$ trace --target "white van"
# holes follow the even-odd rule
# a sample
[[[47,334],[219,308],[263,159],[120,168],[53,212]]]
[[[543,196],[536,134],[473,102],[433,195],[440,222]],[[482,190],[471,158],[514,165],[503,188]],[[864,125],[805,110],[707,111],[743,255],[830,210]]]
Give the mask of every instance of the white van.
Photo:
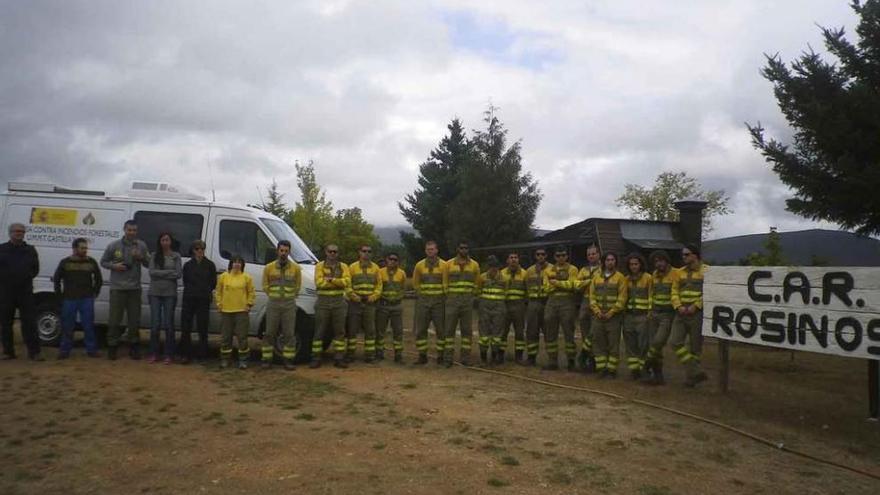
[[[33,283],[38,311],[38,329],[42,343],[52,345],[60,339],[60,303],[55,296],[52,276],[60,260],[72,253],[71,242],[78,237],[88,238],[90,255],[99,261],[107,245],[122,236],[123,223],[132,218],[138,223],[138,236],[153,251],[160,232],[170,232],[179,243],[178,249],[185,261],[190,257],[189,248],[192,241],[203,238],[207,244],[206,256],[216,263],[218,272],[226,271],[230,254],[240,254],[246,261],[246,270],[254,279],[257,291],[256,303],[251,313],[251,333],[260,336],[264,327],[267,297],[262,291],[261,283],[263,266],[276,258],[276,242],[285,239],[292,243],[291,258],[302,266],[303,286],[298,299],[297,334],[308,333],[306,343],[311,341],[316,297],[314,274],[315,256],[291,228],[276,216],[257,209],[212,202],[203,197],[183,192],[168,184],[155,182],[134,182],[127,196],[110,196],[101,191],[75,190],[49,184],[27,183],[9,183],[7,192],[0,194],[0,226],[5,236],[11,223],[23,223],[27,229],[25,240],[37,249],[40,260],[40,273]],[[95,325],[107,325],[109,310],[109,271],[103,270],[105,285],[95,305]],[[141,327],[149,327],[149,309],[147,299],[149,275],[145,268],[142,272],[143,293]],[[219,328],[219,316],[212,310],[210,330],[216,333]],[[177,304],[175,326],[179,329],[181,304]]]

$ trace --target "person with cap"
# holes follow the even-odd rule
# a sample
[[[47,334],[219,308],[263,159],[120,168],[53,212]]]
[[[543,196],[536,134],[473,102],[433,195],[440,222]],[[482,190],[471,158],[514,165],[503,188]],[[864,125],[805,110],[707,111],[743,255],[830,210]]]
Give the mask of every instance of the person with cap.
[[[574,299],[578,285],[578,270],[568,262],[568,252],[565,246],[558,246],[555,251],[555,263],[544,271],[544,290],[548,297],[545,313],[545,346],[548,356],[548,361],[543,368],[547,370],[558,370],[559,334],[559,329],[562,328],[565,345],[565,352],[569,371],[575,371],[574,355],[575,351],[574,338],[575,317]]]
[[[535,262],[526,270],[526,284],[528,297],[526,319],[527,365],[532,366],[536,365],[539,348],[540,335],[544,329],[544,312],[547,299],[543,283],[543,275],[548,266],[547,259],[547,253],[545,248],[539,248],[534,251]]]
[[[591,326],[593,330],[596,365],[596,371],[600,374],[600,378],[616,378],[619,359],[619,350],[621,334],[621,316],[625,308],[627,297],[627,284],[626,277],[617,270],[617,254],[612,252],[606,252],[603,256],[602,270],[596,273],[590,285],[590,301],[593,320]]]
[[[425,246],[426,257],[414,266],[412,281],[417,298],[414,319],[415,343],[418,354],[417,366],[427,364],[428,360],[428,328],[433,323],[435,331],[435,347],[437,351],[437,363],[442,365],[446,347],[445,324],[445,291],[443,281],[445,276],[446,264],[438,255],[438,247],[436,241],[426,241]]]
[[[671,295],[671,304],[676,313],[673,322],[670,343],[676,354],[680,363],[684,365],[686,370],[685,386],[693,387],[707,379],[707,374],[701,369],[701,359],[703,338],[702,333],[703,286],[704,276],[708,267],[702,262],[699,247],[688,243],[682,250],[684,266],[678,270],[678,275],[672,284]]]
[[[525,331],[525,323],[527,303],[527,288],[526,271],[520,265],[518,253],[514,252],[508,254],[506,267],[501,270],[502,277],[506,284],[505,317],[501,335],[502,353],[502,362],[507,343],[511,325],[514,331],[514,339],[515,361],[520,364],[526,364],[523,356],[526,349]]]
[[[315,268],[315,284],[318,296],[316,306],[316,328],[312,343],[310,368],[320,368],[325,334],[331,331],[333,336],[332,343],[334,350],[334,366],[340,368],[348,368],[344,356],[346,348],[345,334],[347,306],[346,299],[351,291],[351,278],[348,266],[339,260],[339,247],[334,244],[330,244],[325,247],[325,260],[318,262]]]
[[[477,287],[479,294],[479,313],[480,351],[481,361],[485,364],[501,364],[503,360],[503,354],[501,338],[501,333],[505,318],[506,283],[499,270],[500,263],[494,255],[490,255],[486,261],[487,271],[481,274],[478,280]]]
[[[595,370],[595,358],[593,355],[593,335],[591,329],[591,325],[592,317],[590,307],[590,283],[597,272],[601,270],[600,261],[600,252],[598,246],[592,244],[587,247],[586,254],[588,264],[579,270],[578,277],[578,288],[583,294],[578,315],[578,321],[582,339],[580,352],[578,355],[578,361],[581,367],[585,372],[589,373]]]
[[[302,273],[299,264],[290,259],[291,243],[287,240],[279,240],[276,249],[277,259],[264,266],[262,277],[262,287],[269,300],[266,307],[265,328],[261,351],[263,369],[270,369],[274,360],[276,349],[280,349],[285,369],[291,371],[295,369],[293,362],[296,354],[295,335],[297,312],[296,300],[302,285]]]
[[[650,345],[647,352],[645,368],[648,373],[648,383],[657,385],[661,385],[665,383],[663,371],[663,349],[669,338],[675,314],[671,300],[671,288],[678,275],[678,271],[672,267],[668,254],[664,251],[658,250],[650,254],[650,260],[654,269],[653,276],[653,283],[651,316],[649,322]]]
[[[457,255],[446,262],[446,268],[444,272],[444,289],[446,293],[445,310],[446,338],[446,351],[445,362],[450,366],[452,362],[454,353],[456,327],[460,328],[461,335],[460,346],[460,359],[463,364],[469,365],[472,346],[473,330],[472,331],[473,305],[477,281],[480,275],[480,265],[469,256],[469,244],[463,241],[458,243]]]

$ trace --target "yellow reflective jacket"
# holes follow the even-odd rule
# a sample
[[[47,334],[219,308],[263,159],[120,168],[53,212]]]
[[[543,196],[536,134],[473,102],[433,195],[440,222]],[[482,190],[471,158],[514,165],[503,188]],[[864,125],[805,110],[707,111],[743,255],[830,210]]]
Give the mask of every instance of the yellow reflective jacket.
[[[554,264],[547,267],[544,271],[543,281],[545,293],[550,297],[572,296],[577,290],[578,283],[577,278],[578,272],[576,267],[566,262],[561,267]]]
[[[262,286],[263,290],[270,299],[295,299],[299,293],[302,283],[302,275],[300,266],[296,263],[292,261],[288,261],[282,270],[277,260],[266,265],[263,270],[262,279]]]
[[[477,286],[480,294],[480,298],[488,300],[504,301],[506,297],[506,283],[502,275],[500,269],[494,278],[491,276],[488,271],[481,274],[478,280]]]
[[[215,293],[215,302],[219,311],[223,313],[231,313],[244,312],[248,311],[248,307],[253,306],[256,297],[254,284],[252,278],[249,274],[244,272],[234,273],[228,271],[221,274],[218,278]]]
[[[443,275],[443,286],[447,295],[469,295],[471,296],[476,294],[476,284],[480,274],[480,268],[478,263],[469,257],[464,264],[460,264],[457,256],[447,261]]]
[[[538,264],[534,264],[526,270],[526,278],[527,290],[529,299],[542,299],[546,297],[544,286],[543,276],[550,264],[545,264],[542,270],[538,271]]]
[[[595,273],[590,285],[590,303],[593,314],[607,313],[610,317],[624,310],[627,299],[627,286],[626,277],[621,273],[616,271],[606,278],[602,270]]]
[[[661,274],[655,270],[653,274],[652,310],[656,312],[669,312],[673,311],[671,299],[671,292],[673,283],[678,276],[678,270],[670,266],[665,274]]]
[[[390,303],[396,303],[402,300],[404,293],[406,277],[405,271],[399,267],[394,271],[393,275],[389,273],[388,267],[382,267],[379,272],[379,276],[381,283],[381,299]]]
[[[514,273],[509,266],[500,271],[502,278],[506,284],[506,300],[510,301],[525,300],[527,293],[527,271],[521,267]]]
[[[326,261],[319,261],[315,268],[315,283],[317,291],[319,297],[345,297],[351,290],[351,282],[350,273],[348,267],[345,263],[337,262],[333,267],[326,265]]]
[[[635,280],[632,276],[626,277],[627,285],[627,302],[626,307],[627,311],[636,312],[646,312],[652,309],[653,283],[653,278],[651,274],[643,272]]]
[[[671,296],[672,307],[677,310],[681,305],[693,305],[702,311],[703,305],[703,287],[704,275],[709,266],[701,262],[699,267],[695,270],[691,270],[686,266],[678,269],[677,276],[672,285]]]
[[[444,295],[444,289],[443,282],[446,265],[445,261],[437,257],[435,264],[430,264],[428,259],[423,259],[416,264],[413,271],[413,286],[416,292],[419,297],[436,297]]]
[[[578,273],[578,290],[583,292],[583,298],[589,302],[590,294],[590,287],[592,279],[596,272],[600,270],[600,265],[593,266],[589,266],[582,267]]]
[[[360,298],[354,296],[366,296],[369,303],[376,302],[380,298],[382,290],[381,280],[379,276],[379,266],[371,260],[365,270],[359,261],[349,264],[349,271],[351,279],[351,299],[360,302]]]

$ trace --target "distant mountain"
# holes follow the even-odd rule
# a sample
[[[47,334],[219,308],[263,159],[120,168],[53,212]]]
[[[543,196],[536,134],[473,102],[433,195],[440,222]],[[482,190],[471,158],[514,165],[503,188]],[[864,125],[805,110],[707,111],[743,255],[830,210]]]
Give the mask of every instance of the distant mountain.
[[[808,266],[818,262],[828,266],[880,266],[880,241],[870,237],[866,237],[843,231],[813,229],[808,230],[779,233],[782,255],[790,265]],[[702,257],[710,264],[719,264],[723,265],[736,264],[753,253],[763,252],[768,233],[732,237],[702,242]]]
[[[383,245],[400,244],[401,242],[399,234],[400,231],[409,232],[415,232],[411,226],[404,224],[402,225],[378,227],[374,227],[373,231],[380,239]]]

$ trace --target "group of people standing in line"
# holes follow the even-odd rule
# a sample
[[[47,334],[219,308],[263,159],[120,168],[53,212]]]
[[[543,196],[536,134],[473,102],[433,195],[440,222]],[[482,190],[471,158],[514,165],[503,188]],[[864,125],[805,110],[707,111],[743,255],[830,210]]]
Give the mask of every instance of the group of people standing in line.
[[[467,242],[458,243],[456,256],[446,261],[439,258],[435,241],[425,245],[426,257],[413,268],[412,285],[416,295],[414,326],[417,366],[428,363],[428,329],[433,323],[437,364],[450,367],[458,346],[460,362],[469,366],[476,343],[483,365],[500,364],[506,360],[510,329],[514,332],[514,361],[535,367],[542,333],[547,359],[544,370],[559,370],[560,329],[568,371],[582,370],[610,378],[617,377],[622,334],[631,378],[663,384],[663,349],[668,341],[686,370],[686,386],[694,386],[707,378],[700,366],[702,343],[702,280],[706,268],[695,245],[682,248],[683,267],[675,269],[665,251],[651,253],[652,274],[644,257],[636,252],[625,257],[625,274],[618,269],[618,256],[611,252],[601,254],[596,246],[587,247],[588,265],[579,270],[569,263],[566,247],[554,249],[554,263],[549,262],[544,247],[534,251],[535,262],[527,269],[521,266],[517,252],[510,252],[503,268],[495,256],[488,256],[485,271],[470,257]],[[249,315],[257,293],[242,256],[234,255],[218,278],[216,265],[205,256],[205,242],[196,239],[190,247],[191,257],[184,265],[171,232],[159,234],[153,254],[139,237],[135,220],[124,224],[124,237],[107,245],[99,263],[89,256],[87,239],[73,240],[73,254],[60,262],[52,279],[61,304],[62,334],[58,359],[69,358],[77,317],[84,331],[87,356],[99,357],[94,327],[94,302],[104,283],[99,266],[111,271],[107,358],[117,360],[121,324],[125,316],[130,358],[140,359],[141,268],[149,269],[151,321],[149,362],[172,363],[177,351],[183,363],[208,356],[209,309],[213,301],[221,315],[220,367],[230,367],[235,336],[239,369],[248,368]],[[348,265],[339,260],[339,247],[329,244],[314,271],[317,293],[315,334],[312,343],[310,368],[321,367],[323,353],[332,350],[334,366],[345,367],[354,360],[359,334],[363,334],[364,361],[384,360],[386,330],[391,325],[394,362],[404,363],[402,304],[407,278],[397,253],[387,253],[382,268],[372,261],[372,247],[360,246],[357,261]],[[38,252],[24,241],[25,225],[11,224],[9,242],[0,245],[2,340],[5,359],[16,358],[11,334],[14,311],[18,309],[30,360],[42,360],[35,321],[33,279],[39,272]],[[268,298],[265,330],[261,349],[262,367],[270,368],[279,352],[286,369],[294,370],[296,302],[303,281],[300,266],[289,258],[291,242],[282,240],[277,245],[277,259],[263,267],[262,287]],[[183,287],[180,349],[176,349],[174,319],[179,281]],[[478,340],[473,339],[474,306],[477,306]],[[580,324],[580,353],[575,345],[575,328]],[[200,336],[197,349],[190,340],[193,329]],[[160,348],[160,333],[165,332],[164,348]],[[325,336],[332,344],[325,352]],[[456,329],[461,335],[456,347]]]

